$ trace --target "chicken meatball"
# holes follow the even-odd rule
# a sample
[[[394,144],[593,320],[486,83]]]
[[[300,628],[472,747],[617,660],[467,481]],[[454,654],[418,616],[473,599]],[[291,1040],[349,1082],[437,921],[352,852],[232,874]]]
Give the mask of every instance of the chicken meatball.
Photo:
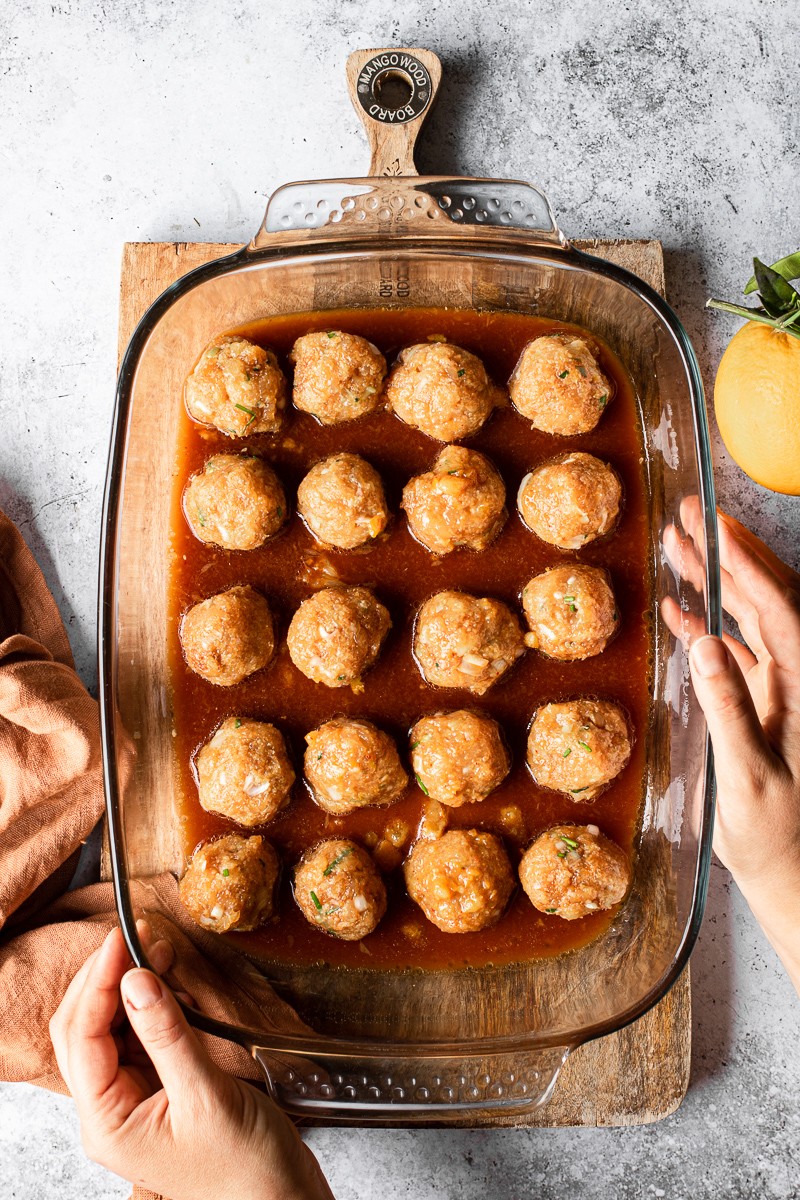
[[[426,917],[443,932],[458,933],[478,931],[492,926],[498,922],[514,889],[514,880],[510,863],[500,838],[490,833],[474,830],[451,830],[438,839],[417,841],[404,865],[405,882],[410,896],[422,909]]]
[[[571,436],[589,432],[595,428],[613,395],[612,385],[602,372],[594,354],[583,339],[572,334],[559,333],[539,336],[525,347],[509,383],[509,390],[513,404],[539,430],[556,435]]]
[[[223,454],[208,458],[201,472],[192,476],[184,492],[183,501],[185,515],[194,535],[201,541],[214,544],[228,550],[254,550],[277,533],[286,519],[287,506],[282,484],[272,469],[259,457]]]
[[[357,335],[338,331],[321,331],[302,336],[294,344],[289,359],[295,366],[293,393],[295,407],[314,416],[323,424],[334,424],[354,420],[377,409],[383,402],[382,392],[386,369],[385,358],[372,343]]]
[[[294,896],[303,914],[312,925],[324,932],[348,941],[363,939],[374,930],[384,915],[387,903],[385,886],[378,870],[367,852],[355,842],[345,839],[332,839],[312,847],[303,856],[294,875]]]
[[[217,813],[243,826],[252,827],[268,823],[287,804],[295,776],[282,735],[273,725],[246,718],[233,717],[226,720],[197,754],[196,765],[200,805],[207,811]]]
[[[198,603],[185,614],[180,629],[180,639],[184,655],[190,668],[209,682],[221,686],[233,686],[269,663],[274,651],[274,633],[272,615],[266,599],[249,585],[234,587]]]
[[[412,346],[402,351],[386,385],[387,406],[402,420],[430,437],[443,442],[459,441],[478,432],[496,407],[504,402],[505,392],[492,383],[481,360],[467,351],[446,342],[432,342]]]
[[[459,547],[477,550],[485,549],[497,537],[507,518],[504,483],[493,464],[480,453],[455,445],[449,445],[439,454],[431,471],[411,479],[403,490],[402,507],[406,512],[409,526],[414,536],[434,554],[444,555]]]
[[[316,464],[303,479],[298,490],[298,511],[315,538],[324,543],[340,549],[352,549],[367,543],[384,531],[390,519],[380,475],[370,464],[356,454],[340,453],[331,456]]]
[[[184,906],[198,924],[217,933],[232,931],[250,931],[265,923],[272,916],[275,887],[279,871],[279,859],[274,847],[261,836],[244,837],[234,832],[215,840],[204,842],[195,850],[179,886],[179,897]]]
[[[205,350],[185,384],[185,403],[190,416],[196,421],[216,428],[228,436],[243,437],[251,434],[276,432],[282,425],[287,397],[286,380],[273,353],[241,337],[227,336],[215,339]]]
[[[366,720],[338,716],[306,735],[307,748],[304,763],[305,776],[317,804],[327,812],[342,815],[363,807],[391,805],[407,787],[408,777],[400,762],[396,746],[391,737]]]
[[[528,765],[538,785],[589,801],[623,770],[629,759],[632,745],[627,718],[623,710],[615,702],[584,698],[565,702],[546,704],[536,712],[529,732],[527,752]]]
[[[317,592],[302,603],[292,619],[287,636],[288,648],[293,664],[311,680],[334,688],[356,684],[364,672],[376,661],[383,641],[391,626],[390,614],[368,589],[361,587],[338,588],[330,587]]]
[[[575,550],[610,532],[616,524],[619,515],[622,491],[619,478],[611,467],[594,456],[586,453],[570,453],[544,463],[524,477],[518,493],[518,508],[523,521],[543,541],[564,549]]]
[[[598,910],[609,909],[623,899],[629,887],[631,872],[628,858],[618,845],[600,833],[598,827],[566,824],[554,827],[541,834],[526,851],[520,863],[519,875],[522,886],[535,908],[542,912],[554,914],[566,920],[578,919]]]
[[[618,630],[619,614],[608,574],[605,570],[591,566],[565,565],[552,568],[534,577],[522,590],[523,607],[530,631],[525,638],[526,644],[555,659],[569,661],[584,659],[601,653]]]
[[[413,771],[420,786],[430,798],[451,807],[482,801],[500,785],[510,770],[510,758],[496,721],[487,716],[463,710],[421,718],[410,732]]]
[[[504,603],[490,598],[478,598],[456,591],[441,591],[423,604],[417,618],[414,637],[414,652],[423,677],[434,686],[466,689],[477,695],[482,694],[497,681],[524,652],[524,638],[517,618]]]

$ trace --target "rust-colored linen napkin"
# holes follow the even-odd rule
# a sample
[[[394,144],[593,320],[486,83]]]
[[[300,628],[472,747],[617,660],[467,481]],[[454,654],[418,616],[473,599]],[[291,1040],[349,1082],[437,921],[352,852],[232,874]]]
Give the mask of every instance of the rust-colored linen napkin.
[[[30,1082],[61,1092],[67,1091],[56,1065],[47,1025],[73,976],[117,921],[111,884],[97,884],[63,894],[73,875],[81,845],[99,821],[103,810],[98,708],[76,675],[67,637],[56,606],[39,569],[19,532],[5,515],[0,512],[0,1080]],[[238,1024],[287,1030],[303,1028],[298,1018],[245,959],[191,922],[178,901],[176,880],[167,874],[134,883],[134,906],[149,918],[157,937],[169,936],[177,955],[168,980],[191,994],[203,1012]],[[233,1074],[256,1080],[260,1077],[257,1066],[241,1046],[200,1034],[216,1063]],[[151,1200],[153,1194],[135,1189],[133,1200]]]

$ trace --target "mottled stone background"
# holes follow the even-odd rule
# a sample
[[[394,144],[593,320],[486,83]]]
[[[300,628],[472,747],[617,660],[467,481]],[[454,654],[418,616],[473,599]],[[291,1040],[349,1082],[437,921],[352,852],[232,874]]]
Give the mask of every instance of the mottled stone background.
[[[0,17],[0,505],[16,519],[43,566],[66,620],[80,671],[90,684],[95,672],[95,581],[101,497],[114,386],[119,260],[123,240],[248,240],[261,219],[265,195],[287,180],[363,172],[367,159],[364,137],[347,100],[342,66],[350,49],[386,44],[431,46],[445,62],[441,97],[419,155],[421,169],[527,178],[545,187],[567,234],[659,238],[665,243],[668,293],[697,347],[710,395],[718,356],[739,322],[703,310],[708,294],[735,299],[755,253],[770,261],[800,246],[798,211],[798,57],[800,9],[795,0],[592,0],[496,0],[271,2],[267,0],[5,0]],[[407,1200],[558,1197],[783,1198],[798,1195],[799,1004],[724,869],[715,865],[706,920],[693,961],[694,1047],[692,1086],[679,1113],[659,1125],[631,1130],[394,1132],[319,1131],[308,1135],[340,1199],[369,1198],[387,1190]],[[127,1197],[128,1186],[83,1159],[71,1103],[25,1087],[0,1086],[0,1194],[20,1200]],[[799,555],[800,501],[775,496],[751,484],[728,458],[714,432],[719,499],[796,564]]]

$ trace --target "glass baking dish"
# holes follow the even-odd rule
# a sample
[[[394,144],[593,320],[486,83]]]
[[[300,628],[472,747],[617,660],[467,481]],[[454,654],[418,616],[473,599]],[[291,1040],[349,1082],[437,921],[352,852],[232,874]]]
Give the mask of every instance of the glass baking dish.
[[[263,226],[250,246],[181,277],[144,315],[124,356],[118,386],[103,519],[99,616],[101,723],[112,864],[120,919],[135,962],[147,963],[136,933],[130,881],[168,869],[179,875],[185,865],[177,826],[166,627],[172,488],[183,381],[201,349],[217,332],[272,315],[347,307],[459,307],[541,314],[586,327],[601,336],[621,358],[634,382],[640,413],[649,490],[652,587],[656,602],[670,596],[680,604],[686,628],[721,631],[713,481],[701,380],[692,347],[677,317],[653,289],[622,268],[573,249],[559,231],[543,193],[518,181],[413,176],[413,141],[439,83],[438,59],[425,50],[356,52],[348,62],[349,78],[374,147],[371,177],[286,185],[271,198]],[[424,972],[291,967],[251,961],[300,1014],[309,1032],[277,1028],[272,1013],[250,1028],[226,1025],[190,1008],[193,1024],[244,1045],[261,1062],[270,1092],[285,1109],[304,1116],[403,1123],[522,1113],[546,1101],[571,1049],[634,1021],[664,996],[688,960],[701,920],[709,871],[713,808],[712,767],[705,722],[690,683],[686,645],[656,616],[652,706],[642,818],[630,897],[604,936],[576,954],[502,967]],[[700,504],[705,528],[704,582],[700,589],[687,582],[663,550],[664,531],[681,524],[681,504]],[[404,82],[413,91],[399,120],[378,105],[381,79]],[[123,748],[133,746],[133,768],[122,770]]]

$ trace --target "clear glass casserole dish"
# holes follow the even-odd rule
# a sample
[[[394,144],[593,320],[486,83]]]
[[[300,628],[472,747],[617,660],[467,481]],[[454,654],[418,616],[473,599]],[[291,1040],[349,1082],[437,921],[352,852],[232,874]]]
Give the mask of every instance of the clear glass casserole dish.
[[[572,248],[557,228],[541,191],[522,182],[414,176],[412,146],[439,82],[438,60],[424,50],[357,52],[348,63],[351,93],[361,107],[374,152],[370,178],[286,185],[272,196],[262,228],[250,246],[182,277],[147,311],[128,346],[119,379],[103,520],[99,621],[101,715],[111,851],[120,920],[136,963],[147,962],[136,934],[130,880],[166,869],[180,874],[185,863],[176,822],[166,625],[172,486],[182,383],[201,349],[217,332],[273,315],[340,308],[449,307],[543,314],[586,327],[604,339],[624,362],[637,392],[648,478],[653,596],[677,600],[687,626],[719,634],[720,610],[713,483],[701,379],[687,334],[662,298],[631,273]],[[480,970],[384,972],[255,964],[306,1021],[309,1033],[277,1032],[266,1013],[263,1028],[237,1028],[188,1009],[194,1025],[240,1042],[261,1061],[271,1092],[286,1109],[299,1114],[388,1122],[446,1121],[489,1112],[512,1116],[546,1101],[570,1049],[633,1022],[666,993],[687,961],[702,917],[709,868],[713,807],[711,762],[705,724],[690,684],[686,646],[658,618],[643,813],[630,897],[605,935],[575,955]],[[680,523],[681,504],[695,497],[705,517],[705,580],[700,590],[685,581],[663,552],[664,532]],[[400,80],[412,93],[398,109],[383,108],[381,85]],[[121,770],[123,744],[136,747],[131,776]]]

